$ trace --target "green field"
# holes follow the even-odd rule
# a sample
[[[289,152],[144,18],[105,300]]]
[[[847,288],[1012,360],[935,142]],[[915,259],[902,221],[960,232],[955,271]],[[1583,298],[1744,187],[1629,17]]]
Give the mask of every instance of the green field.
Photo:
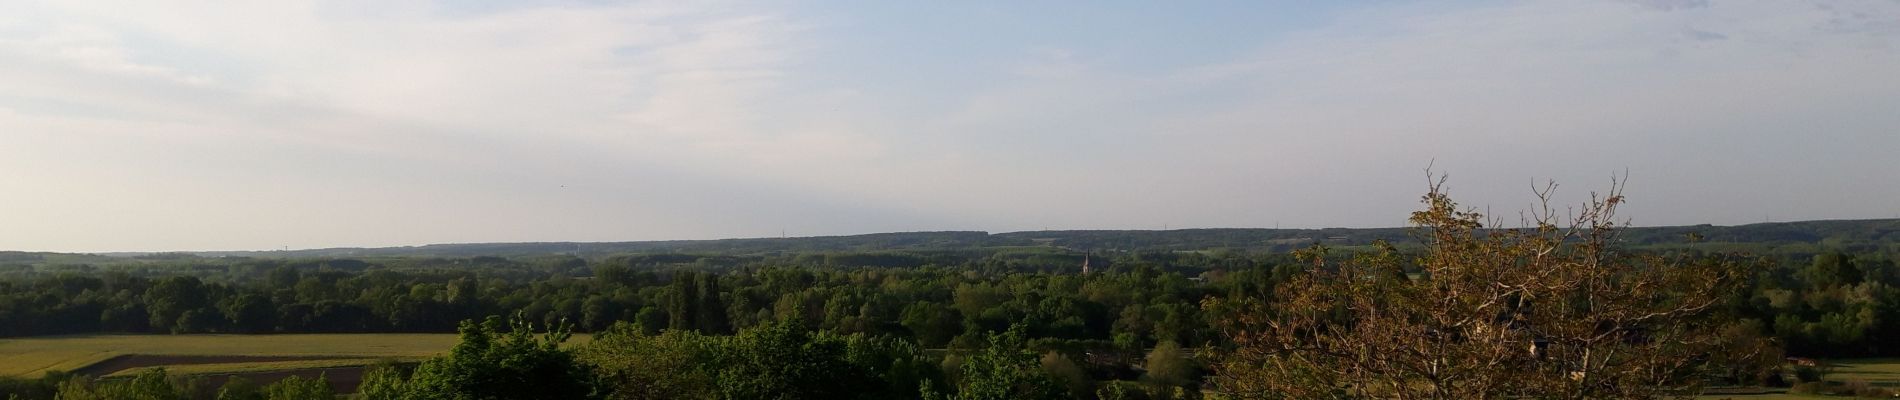
[[[381,359],[411,360],[424,358],[444,352],[456,344],[457,334],[284,334],[280,335],[86,335],[8,339],[0,339],[0,376],[35,377],[52,370],[71,371],[121,356],[133,355],[152,356],[194,356],[209,357],[242,356],[322,357],[334,359],[297,361],[222,363],[167,367],[172,370],[195,373],[307,368],[315,366],[366,365]],[[576,335],[577,342],[587,338]]]
[[[1900,390],[1900,359],[1852,359],[1850,360],[1829,360],[1833,365],[1832,370],[1825,376],[1825,380],[1835,382],[1861,381],[1873,386],[1887,388],[1891,390]],[[1850,397],[1820,395],[1781,393],[1755,395],[1718,395],[1702,396],[1703,399],[1772,400],[1803,399],[1844,399]]]
[[[1834,362],[1836,366],[1825,378],[1829,380],[1840,381],[1860,380],[1865,381],[1875,386],[1894,388],[1900,388],[1900,359],[1860,359]]]

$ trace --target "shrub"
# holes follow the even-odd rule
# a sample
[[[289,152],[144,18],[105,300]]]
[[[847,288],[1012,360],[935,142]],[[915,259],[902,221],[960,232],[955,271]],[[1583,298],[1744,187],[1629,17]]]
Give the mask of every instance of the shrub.
[[[1148,400],[1147,394],[1144,392],[1141,384],[1137,382],[1127,381],[1111,381],[1104,382],[1096,392],[1096,396],[1103,400]]]
[[[320,376],[315,379],[309,379],[296,376],[291,376],[275,383],[265,386],[262,391],[268,400],[319,400],[334,399],[336,396],[325,377]]]
[[[535,335],[533,326],[518,315],[506,326],[500,317],[490,317],[481,324],[466,320],[460,325],[461,341],[447,356],[430,359],[419,365],[401,391],[404,399],[535,399],[540,398],[585,399],[597,397],[593,372],[590,366],[577,362],[572,354],[558,347],[572,335],[565,324],[552,325],[545,335]]]
[[[1824,378],[1819,369],[1807,366],[1796,366],[1794,371],[1797,382],[1806,383],[1820,382]]]

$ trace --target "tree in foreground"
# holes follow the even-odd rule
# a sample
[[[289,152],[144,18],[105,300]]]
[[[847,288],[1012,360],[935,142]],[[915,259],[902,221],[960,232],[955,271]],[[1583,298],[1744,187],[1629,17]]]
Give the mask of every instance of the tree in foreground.
[[[180,400],[195,399],[238,400],[331,400],[337,397],[325,377],[309,378],[291,376],[269,385],[259,386],[242,377],[233,377],[221,386],[212,388],[202,376],[171,376],[162,368],[143,370],[129,379],[115,379],[95,380],[89,377],[54,374],[48,378],[65,379],[58,384],[56,393],[30,393],[26,397],[13,392],[9,398],[51,398],[57,400]]]
[[[719,371],[714,372],[720,399],[850,399],[856,390],[869,390],[871,381],[865,373],[845,360],[846,344],[842,337],[816,337],[792,319],[745,331],[730,338],[718,356]]]
[[[595,340],[582,348],[578,357],[596,367],[611,400],[676,399],[888,399],[917,398],[920,384],[936,372],[928,357],[913,343],[887,337],[872,337],[860,334],[846,335],[810,331],[794,318],[744,329],[734,336],[707,336],[691,330],[669,330],[657,335],[647,335],[631,324],[619,323],[595,336]]]
[[[716,364],[721,346],[718,338],[705,336],[695,331],[669,330],[657,335],[644,334],[642,326],[621,322],[595,335],[594,340],[579,350],[579,358],[598,367],[597,371],[609,392],[608,399],[619,400],[716,399],[717,387],[712,366]]]
[[[1200,380],[1195,367],[1180,346],[1171,341],[1163,341],[1150,351],[1144,359],[1143,365],[1145,372],[1141,380],[1147,388],[1150,399],[1162,399],[1196,398],[1197,391]]]
[[[1536,192],[1543,205],[1526,215],[1523,229],[1497,229],[1498,221],[1460,207],[1447,196],[1440,176],[1422,199],[1426,207],[1411,216],[1425,249],[1409,261],[1390,245],[1343,260],[1329,259],[1321,247],[1302,254],[1312,268],[1276,290],[1271,300],[1209,306],[1242,307],[1242,317],[1219,324],[1234,346],[1217,367],[1213,383],[1224,396],[1242,399],[1392,398],[1401,399],[1467,399],[1512,398],[1565,399],[1689,397],[1697,392],[1705,368],[1752,355],[1727,352],[1720,334],[1719,302],[1740,286],[1740,264],[1722,259],[1690,259],[1618,250],[1616,208],[1624,203],[1620,182],[1614,181],[1607,195],[1595,195],[1570,215],[1559,215],[1549,207],[1553,184]]]
[[[262,393],[267,400],[330,400],[335,399],[336,395],[325,377],[320,376],[315,379],[308,379],[296,376],[291,376],[263,388]]]
[[[544,335],[533,334],[533,325],[518,316],[505,331],[501,318],[491,316],[481,324],[465,320],[460,327],[461,340],[447,356],[431,359],[418,366],[412,376],[405,380],[386,371],[380,371],[365,383],[373,388],[364,392],[365,398],[470,400],[545,399],[588,399],[598,397],[591,368],[560,347],[571,335],[565,325],[552,326]]]
[[[59,386],[55,400],[181,400],[188,397],[171,383],[171,379],[163,368],[156,368],[141,372],[130,379],[94,384],[88,377],[75,376]]]
[[[954,393],[938,393],[932,388],[923,389],[925,399],[936,400],[1005,400],[1066,399],[1071,398],[1069,392],[1057,378],[1051,375],[1041,367],[1037,354],[1025,345],[1021,325],[1016,325],[1006,332],[990,336],[990,346],[966,358],[960,365],[959,377]]]

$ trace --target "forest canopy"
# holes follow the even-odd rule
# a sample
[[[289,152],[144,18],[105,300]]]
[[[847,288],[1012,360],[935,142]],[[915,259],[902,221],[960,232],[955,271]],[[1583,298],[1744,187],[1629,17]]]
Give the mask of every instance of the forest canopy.
[[[1556,397],[1658,396],[1705,384],[1786,385],[1779,366],[1758,361],[1794,357],[1900,357],[1900,347],[1885,338],[1900,337],[1900,248],[1895,221],[1829,221],[1736,227],[1628,228],[1602,214],[1563,230],[1548,222],[1505,230],[1484,222],[1433,191],[1413,230],[1193,230],[1150,232],[920,233],[831,238],[685,242],[625,253],[545,252],[531,245],[513,253],[464,256],[269,257],[170,253],[114,257],[10,252],[0,264],[0,337],[94,333],[278,333],[463,332],[465,343],[442,361],[378,370],[361,393],[447,393],[450,387],[486,384],[465,361],[499,357],[547,363],[519,373],[572,378],[568,391],[606,398],[755,398],[758,393],[786,393],[785,398],[837,398],[839,393],[870,393],[867,398],[1179,398],[1287,391],[1248,383],[1282,381],[1366,393],[1381,391],[1365,374],[1425,361],[1474,366],[1483,351],[1509,351],[1512,357],[1461,373],[1545,379]],[[1402,354],[1401,348],[1329,347],[1383,337],[1423,340],[1391,342],[1402,347],[1465,345],[1471,353],[1385,359],[1381,367],[1323,367],[1328,356]],[[1432,384],[1456,375],[1392,374],[1408,378],[1382,387],[1444,388],[1439,397],[1502,393],[1542,396],[1536,387]],[[66,381],[57,373],[42,381],[8,381],[0,392],[31,398],[57,390],[123,390]],[[1257,375],[1260,366],[1290,365],[1274,353],[1316,345],[1333,353],[1298,364],[1295,375]],[[1647,364],[1572,351],[1598,348],[1668,356]],[[1593,358],[1597,364],[1637,365],[1655,375],[1631,375],[1581,366]],[[556,346],[570,332],[596,334],[594,343],[574,350]],[[1604,372],[1598,383],[1561,383],[1580,370]],[[1612,266],[1608,275],[1575,274],[1576,265]],[[1578,303],[1577,297],[1620,295],[1610,303]],[[1608,209],[1622,198],[1614,193],[1593,206]],[[1710,357],[1718,347],[1749,359]],[[1473,337],[1504,335],[1481,349]],[[1487,294],[1473,304],[1450,293]],[[1475,312],[1494,318],[1461,322]]]

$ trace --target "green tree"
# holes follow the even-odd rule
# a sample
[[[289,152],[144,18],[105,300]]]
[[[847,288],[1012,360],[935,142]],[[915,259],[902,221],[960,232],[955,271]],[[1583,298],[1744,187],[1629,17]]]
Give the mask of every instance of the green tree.
[[[276,324],[277,309],[268,297],[262,295],[249,293],[227,298],[219,303],[223,317],[228,321],[230,326],[247,333],[262,333],[272,331]]]
[[[576,361],[572,354],[559,347],[572,335],[565,325],[552,326],[546,334],[537,336],[533,331],[533,325],[520,316],[515,317],[505,330],[501,317],[492,316],[480,324],[465,320],[460,327],[461,341],[445,356],[428,360],[420,365],[405,386],[403,399],[477,400],[540,399],[588,399],[598,397],[591,368],[587,365]]]
[[[407,377],[403,369],[392,364],[382,364],[367,369],[357,389],[358,397],[363,400],[401,400],[406,392]]]
[[[865,389],[871,382],[866,373],[845,361],[845,342],[835,336],[813,335],[794,319],[787,319],[779,322],[747,330],[732,338],[730,345],[722,354],[717,379],[721,399],[836,399],[849,398],[857,391]]]
[[[1823,289],[1845,285],[1850,286],[1859,284],[1864,276],[1853,257],[1837,251],[1831,251],[1814,256],[1808,268],[1804,269],[1799,273],[1799,277],[1809,284],[1812,289]]]
[[[1143,364],[1145,372],[1141,379],[1148,388],[1149,397],[1155,399],[1177,399],[1177,393],[1196,393],[1199,380],[1197,368],[1178,345],[1171,341],[1163,341],[1147,354]]]
[[[635,327],[641,332],[648,335],[656,334],[666,327],[669,316],[655,307],[648,306],[640,308],[635,314],[634,321]]]
[[[1041,368],[1037,354],[1026,347],[1020,324],[1003,333],[991,336],[989,346],[962,361],[954,394],[939,393],[932,389],[925,389],[925,398],[935,400],[1013,400],[1068,399],[1070,395],[1063,385]]]
[[[942,374],[934,360],[925,354],[924,349],[914,342],[889,336],[873,336],[862,334],[854,334],[845,337],[846,345],[846,362],[868,375],[873,384],[857,389],[858,397],[868,399],[919,398],[919,384],[934,380],[941,380]]]
[[[577,356],[588,364],[597,366],[604,387],[609,388],[608,399],[626,400],[715,399],[717,395],[713,376],[720,367],[716,355],[723,339],[683,330],[669,330],[656,335],[648,334],[643,326],[622,322],[594,335],[594,340],[580,349]]]
[[[907,329],[911,331],[916,339],[925,346],[936,347],[944,345],[962,331],[962,318],[955,310],[939,303],[919,301],[906,306],[903,310],[901,324]]]
[[[1042,369],[1070,391],[1072,396],[1078,398],[1085,398],[1096,391],[1094,383],[1085,370],[1060,352],[1051,351],[1046,353],[1040,358],[1039,362]]]
[[[325,377],[320,376],[315,379],[308,379],[297,376],[292,376],[266,386],[262,390],[267,400],[334,400],[336,395]]]
[[[666,313],[668,320],[667,328],[681,330],[697,329],[697,307],[700,301],[697,282],[700,275],[689,272],[682,272],[674,275],[672,282],[665,290],[665,304],[667,308]]]
[[[182,317],[188,312],[198,311],[208,306],[205,286],[198,278],[189,276],[175,276],[161,279],[143,294],[152,327],[176,333],[187,332],[179,324]],[[190,321],[185,321],[188,325],[199,320],[197,317]]]
[[[710,274],[704,274],[697,280],[693,293],[695,297],[693,309],[697,312],[694,316],[695,326],[699,330],[708,334],[727,334],[731,333],[730,321],[726,312],[726,308],[718,281],[718,277]]]
[[[184,400],[188,398],[169,382],[168,376],[163,367],[142,372],[128,380],[101,382],[95,385],[88,382],[88,378],[75,376],[59,387],[55,400]]]
[[[1101,400],[1147,400],[1148,398],[1138,384],[1134,382],[1124,381],[1105,382],[1095,393],[1096,397]]]
[[[228,379],[218,390],[216,400],[266,400],[265,395],[258,386],[248,379],[240,376],[235,376]]]

